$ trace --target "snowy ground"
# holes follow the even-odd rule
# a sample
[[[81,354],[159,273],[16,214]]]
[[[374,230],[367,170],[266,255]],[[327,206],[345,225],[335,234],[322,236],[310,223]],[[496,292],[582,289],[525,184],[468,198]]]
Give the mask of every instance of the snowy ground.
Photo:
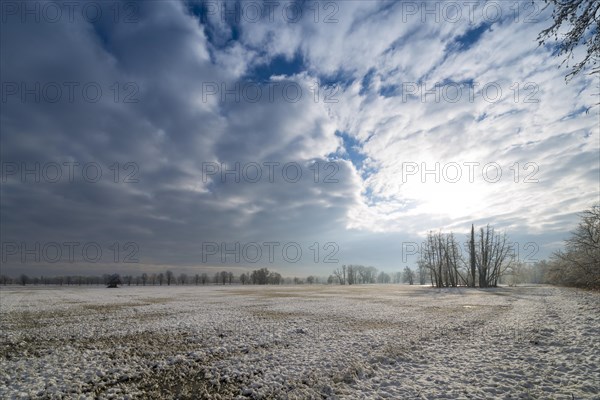
[[[91,288],[0,288],[0,398],[264,398],[308,398],[475,399],[600,399],[600,294],[552,287],[501,288],[493,290],[444,290],[396,285],[261,287],[125,287],[117,289]]]

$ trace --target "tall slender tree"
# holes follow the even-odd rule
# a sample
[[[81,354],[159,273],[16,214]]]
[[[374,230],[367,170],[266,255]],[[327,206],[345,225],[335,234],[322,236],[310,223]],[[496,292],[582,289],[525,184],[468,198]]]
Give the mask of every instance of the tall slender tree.
[[[475,243],[475,239],[474,226],[472,223],[471,236],[469,243],[470,265],[471,278],[470,285],[471,287],[475,287],[476,283],[476,260]]]

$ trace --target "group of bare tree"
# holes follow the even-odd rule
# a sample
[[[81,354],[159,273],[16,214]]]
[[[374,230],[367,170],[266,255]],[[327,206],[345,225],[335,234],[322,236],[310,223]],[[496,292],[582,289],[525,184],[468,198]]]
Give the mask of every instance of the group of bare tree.
[[[510,286],[514,286],[525,283],[540,284],[551,283],[548,278],[549,262],[545,260],[530,263],[520,262],[515,262],[508,268],[506,276],[507,278],[504,283],[506,283]]]
[[[590,209],[583,212],[580,217],[580,221],[577,227],[570,237],[566,240],[564,249],[556,252],[547,264],[547,278],[550,283],[560,284],[570,286],[593,288],[600,288],[600,204],[597,204]]]
[[[459,243],[453,233],[429,232],[426,240],[420,248],[420,258],[418,262],[419,276],[421,283],[425,274],[429,276],[432,285],[438,288],[464,286],[487,288],[497,286],[500,279],[512,265],[514,261],[514,251],[505,233],[498,233],[489,225],[480,229],[476,235],[473,225],[467,242],[468,256],[464,256]]]
[[[240,282],[245,285],[246,284],[265,285],[269,284],[278,285],[283,283],[284,281],[283,277],[279,273],[275,272],[271,272],[266,268],[260,268],[262,269],[255,270],[250,273],[244,273],[240,275]]]
[[[379,272],[374,266],[352,265],[343,265],[334,270],[332,275],[329,276],[327,283],[332,284],[336,283],[341,285],[372,284],[405,283],[414,284],[416,275],[407,265],[402,272],[397,272],[390,274],[384,271]],[[421,284],[425,283],[423,279]]]
[[[477,231],[473,226],[466,244],[465,257],[461,256],[460,248],[452,234],[430,233],[421,250],[421,258],[418,263],[420,280],[425,275],[429,277],[432,286],[443,287],[463,285],[473,287],[478,286],[483,288],[497,286],[503,276],[508,276],[504,283],[511,285],[523,283],[532,283],[537,284],[546,283],[596,289],[600,288],[600,203],[581,213],[579,225],[565,242],[564,249],[555,252],[549,260],[543,260],[533,263],[525,263],[517,260],[511,244],[508,240],[506,234],[499,234],[488,226]]]
[[[466,284],[465,274],[458,271],[461,267],[460,250],[453,234],[445,234],[441,232],[435,233],[429,232],[426,241],[422,244],[419,263],[429,272],[431,283],[437,287],[449,286],[456,287],[461,283]]]
[[[415,278],[415,274],[407,265],[404,270],[402,275],[403,281],[404,283],[408,283],[409,285],[413,285],[414,283]]]
[[[391,278],[386,274],[382,272],[378,277],[377,273],[377,269],[371,266],[355,265],[343,265],[335,270],[328,280],[328,283],[334,283],[337,279],[337,283],[342,285],[365,284],[375,283],[379,280],[385,280],[387,284]]]
[[[509,270],[510,278],[509,284],[530,283],[538,284],[543,283],[596,289],[600,289],[600,203],[581,213],[578,226],[565,242],[564,249],[557,251],[547,260],[542,260],[535,263],[514,263]]]

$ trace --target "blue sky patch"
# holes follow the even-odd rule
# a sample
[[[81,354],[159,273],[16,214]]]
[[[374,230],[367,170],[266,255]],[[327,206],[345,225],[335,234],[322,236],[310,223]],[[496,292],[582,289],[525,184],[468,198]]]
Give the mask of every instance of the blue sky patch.
[[[355,80],[352,73],[345,71],[339,70],[332,74],[319,74],[318,76],[321,86],[333,86],[338,85],[344,89],[351,85]]]
[[[365,95],[368,91],[371,83],[376,73],[376,69],[375,68],[371,68],[364,76],[361,82],[361,87],[359,93],[360,96]]]
[[[490,28],[491,24],[489,23],[483,23],[483,24],[468,30],[462,35],[456,37],[454,41],[451,46],[454,51],[465,51],[469,49],[477,43],[485,32]]]
[[[224,49],[231,45],[231,43],[238,41],[240,37],[241,33],[240,19],[233,16],[221,20],[225,25],[229,27],[229,36],[224,36],[221,29],[211,22],[210,13],[215,12],[214,10],[210,10],[209,7],[214,7],[217,3],[212,3],[189,1],[185,3],[185,4],[189,13],[197,18],[204,29],[204,32],[209,42],[217,49]],[[218,18],[213,16],[213,18]]]
[[[342,154],[342,158],[351,161],[354,166],[359,170],[362,168],[364,160],[367,158],[361,151],[362,146],[360,142],[355,138],[351,136],[344,132],[336,131],[334,134],[342,139],[343,148],[345,152]]]
[[[269,81],[271,77],[279,75],[292,76],[305,70],[305,64],[302,56],[298,51],[293,58],[289,59],[282,55],[279,55],[270,60],[267,64],[261,64],[257,65],[248,72],[247,77],[248,78],[254,81],[265,82]]]
[[[393,97],[401,95],[401,87],[397,85],[386,85],[381,87],[379,91],[379,95],[386,98]]]

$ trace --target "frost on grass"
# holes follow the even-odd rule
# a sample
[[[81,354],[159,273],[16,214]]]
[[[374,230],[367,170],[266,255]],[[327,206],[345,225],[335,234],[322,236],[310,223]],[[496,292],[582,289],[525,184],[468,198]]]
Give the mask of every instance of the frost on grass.
[[[0,314],[2,326],[0,341],[0,398],[219,398],[223,399],[316,398],[529,399],[598,399],[600,384],[600,297],[597,293],[549,287],[498,288],[489,290],[437,289],[391,285],[343,287],[321,286],[301,287],[205,287],[93,289],[1,288]]]

